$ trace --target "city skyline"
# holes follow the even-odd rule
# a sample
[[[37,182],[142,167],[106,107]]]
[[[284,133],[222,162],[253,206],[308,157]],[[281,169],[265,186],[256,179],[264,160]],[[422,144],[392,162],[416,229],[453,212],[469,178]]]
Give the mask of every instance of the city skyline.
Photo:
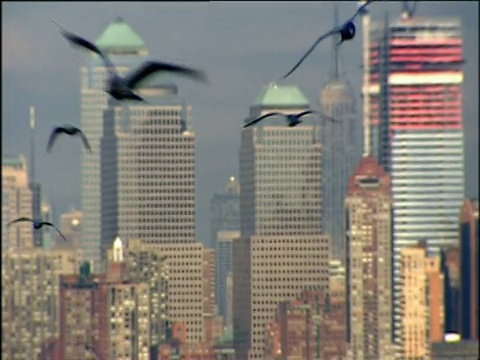
[[[238,146],[241,138],[238,128],[242,121],[244,108],[251,103],[259,89],[285,71],[319,34],[330,28],[333,5],[329,3],[290,4],[286,3],[230,4],[217,3],[189,4],[120,4],[106,7],[104,3],[88,4],[7,3],[2,5],[5,15],[2,24],[2,47],[4,51],[2,66],[3,105],[2,110],[3,149],[5,153],[29,153],[29,106],[36,106],[36,180],[41,182],[50,202],[60,214],[73,205],[80,209],[80,152],[78,146],[64,147],[48,156],[43,149],[52,126],[64,123],[80,124],[80,105],[79,98],[80,78],[78,70],[85,62],[88,55],[70,47],[49,19],[54,18],[71,30],[90,39],[96,39],[110,22],[120,15],[144,39],[151,57],[204,69],[210,79],[210,86],[197,85],[180,78],[174,81],[192,106],[193,129],[196,135],[196,187],[197,239],[205,243],[209,235],[209,199],[230,175],[238,175]],[[466,197],[477,197],[478,171],[478,110],[475,100],[478,89],[478,42],[475,35],[478,31],[478,2],[436,3],[419,2],[416,16],[459,17],[462,21],[465,64],[464,104],[466,172]],[[331,55],[329,43],[320,46],[288,83],[298,85],[313,105],[323,83],[328,79]],[[341,57],[358,61],[344,61],[344,71],[352,83],[358,105],[361,86],[361,26],[358,26],[358,37],[341,48]],[[377,3],[370,5],[371,20],[381,20],[386,10],[392,19],[400,15],[401,3]],[[340,20],[346,18],[356,10],[356,2],[343,3],[339,5]],[[91,14],[91,23],[85,28],[83,19]],[[284,21],[294,15],[298,19],[295,23]],[[254,26],[244,26],[247,18]],[[264,20],[271,17],[275,22]]]

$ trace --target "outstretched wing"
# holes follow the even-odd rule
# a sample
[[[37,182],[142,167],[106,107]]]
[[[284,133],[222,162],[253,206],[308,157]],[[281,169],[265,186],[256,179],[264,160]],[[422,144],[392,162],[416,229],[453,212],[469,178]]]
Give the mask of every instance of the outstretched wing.
[[[22,222],[26,222],[26,221],[30,222],[34,222],[33,219],[31,219],[26,217],[23,217],[16,219],[10,222],[7,226],[9,226],[15,223]]]
[[[262,116],[257,118],[242,126],[242,128],[246,128],[251,126],[255,124],[268,117],[275,116],[285,116],[285,114],[276,112],[271,112],[273,113],[268,113]]]
[[[338,33],[340,29],[339,27],[335,27],[325,34],[319,37],[303,56],[291,70],[285,75],[280,78],[280,79],[284,79],[291,75],[303,62],[313,51],[318,45],[320,42],[332,35]]]
[[[296,115],[297,118],[300,118],[306,115],[310,114],[317,113],[315,110],[311,109],[304,111]]]
[[[89,41],[71,32],[67,31],[64,27],[54,20],[52,20],[60,29],[61,34],[73,45],[79,47],[86,49],[95,53],[100,56],[103,60],[107,68],[112,71],[114,70],[114,65],[106,54],[99,49],[96,45]]]
[[[67,243],[68,241],[68,240],[63,234],[57,227],[50,223],[49,223],[59,234]]]
[[[52,148],[55,141],[59,134],[63,133],[67,133],[67,131],[65,128],[61,127],[55,127],[52,132],[49,138],[47,146],[47,151],[50,152]]]
[[[359,7],[355,13],[346,23],[347,23],[354,20],[356,16],[363,13],[366,9],[367,6],[371,3],[378,0],[369,0],[364,3],[364,4]]]
[[[190,68],[173,64],[166,63],[153,61],[146,61],[139,66],[126,76],[125,79],[126,83],[130,89],[134,88],[143,80],[152,74],[156,72],[166,71],[175,73],[187,76],[197,80],[206,82],[206,78],[203,72]]]
[[[82,140],[84,147],[89,150],[90,153],[93,153],[90,145],[87,138],[84,133],[83,133],[80,129],[78,133]]]
[[[326,121],[333,123],[340,123],[341,121],[332,117],[329,116],[321,112],[317,111],[314,112],[319,115],[319,117]]]

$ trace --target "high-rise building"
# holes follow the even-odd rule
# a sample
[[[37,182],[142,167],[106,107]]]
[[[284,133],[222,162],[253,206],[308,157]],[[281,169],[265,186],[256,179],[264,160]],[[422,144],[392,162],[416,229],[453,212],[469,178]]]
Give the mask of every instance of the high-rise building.
[[[220,231],[238,231],[240,227],[239,195],[240,191],[239,185],[235,177],[231,176],[224,192],[215,193],[210,201],[210,219],[211,237],[209,243],[205,246],[211,248],[216,248],[216,243],[219,230]]]
[[[22,155],[16,156],[2,156],[2,254],[9,250],[20,249],[25,249],[34,246],[33,240],[33,228],[31,223],[23,222],[7,226],[8,223],[18,218],[23,217],[32,218],[32,191],[29,186],[27,164],[26,158]]]
[[[417,246],[401,248],[401,299],[400,312],[401,322],[397,353],[402,360],[430,358],[431,343],[443,341],[444,319],[443,278],[439,256],[428,256],[426,243],[422,243]]]
[[[102,136],[103,112],[107,107],[107,101],[109,97],[104,91],[107,72],[102,59],[96,55],[91,55],[88,59],[87,64],[81,67],[81,128],[89,140],[93,153],[82,157],[82,210],[84,214],[83,252],[86,259],[93,263],[95,271],[99,271],[102,264],[100,260],[101,224],[101,161],[100,140]],[[119,17],[114,22],[110,23],[95,43],[101,50],[106,52],[115,65],[118,72],[123,75],[132,67],[136,65],[148,55],[148,51],[142,39]],[[110,240],[114,239],[117,233]]]
[[[390,188],[390,179],[388,175],[378,163],[376,157],[363,157],[350,179],[348,195],[345,200],[345,234],[347,290],[347,339],[352,356],[355,360],[380,359],[391,359],[394,354],[394,349],[392,339],[392,322],[393,318],[392,303],[392,253],[391,224],[392,220],[391,211],[392,202]]]
[[[104,114],[104,128],[101,143],[101,188],[102,246],[109,249],[113,240],[117,235],[124,239],[138,238],[147,243],[159,243],[166,242],[195,243],[195,137],[191,127],[190,116],[191,107],[186,104],[185,99],[178,95],[177,88],[174,84],[163,82],[162,84],[138,89],[138,93],[146,99],[146,103],[126,105],[121,105],[115,100],[109,100],[109,107]]]
[[[372,155],[378,156],[379,162],[391,176],[394,205],[394,249],[410,245],[422,239],[428,239],[431,246],[453,246],[457,244],[458,206],[463,201],[464,185],[462,94],[463,70],[461,23],[454,19],[415,18],[404,12],[400,20],[389,23],[388,19],[372,28],[369,52],[369,87],[367,95],[370,101],[371,147]]]
[[[227,277],[232,271],[232,256],[233,242],[240,238],[240,230],[235,230],[233,231],[220,231],[217,233],[216,246],[216,287],[215,285],[217,308],[220,315],[224,317],[225,323],[227,323],[227,307],[228,309],[227,301]]]
[[[320,123],[312,117],[297,127],[287,127],[284,117],[270,117],[254,126],[242,130],[240,156],[240,185],[241,239],[234,242],[233,258],[234,300],[234,333],[236,357],[243,359],[264,359],[264,325],[273,319],[279,302],[293,300],[307,287],[328,290],[329,237],[321,232],[321,166]],[[298,87],[271,83],[263,87],[251,108],[248,120],[272,111],[280,111],[284,113],[296,113],[309,108],[309,103]]]
[[[479,319],[480,315],[479,308],[479,284],[480,280],[479,271],[479,261],[480,257],[479,248],[479,205],[478,200],[466,199],[463,204],[460,214],[460,292],[460,328],[462,339],[469,340],[478,340],[479,334]]]
[[[203,282],[203,298],[204,296],[203,304],[204,302],[203,309],[204,315],[211,315],[216,314],[215,284],[215,250],[203,248],[203,253],[202,268],[203,276],[202,274]]]
[[[442,271],[444,274],[444,285],[445,293],[444,291],[445,314],[445,333],[454,333],[458,334],[461,332],[460,323],[460,275],[460,252],[457,246],[441,250],[441,263]]]
[[[46,251],[40,248],[32,248],[17,250],[13,249],[2,255],[2,359],[8,359],[25,360],[38,359],[44,344],[51,339],[59,336],[59,301],[58,297],[59,281],[59,276],[63,274],[73,274],[78,268],[79,251],[68,249]]]
[[[333,38],[333,63],[329,78],[320,93],[319,105],[323,113],[342,122],[337,123],[325,122],[322,128],[322,197],[323,211],[322,215],[323,225],[323,231],[331,236],[331,243],[332,257],[340,259],[344,258],[343,229],[343,205],[345,196],[347,192],[349,178],[353,173],[362,155],[362,125],[356,114],[354,92],[350,83],[340,69],[340,60],[339,51],[341,47],[335,46],[339,39]],[[335,4],[335,26],[338,26],[338,14],[337,7]]]

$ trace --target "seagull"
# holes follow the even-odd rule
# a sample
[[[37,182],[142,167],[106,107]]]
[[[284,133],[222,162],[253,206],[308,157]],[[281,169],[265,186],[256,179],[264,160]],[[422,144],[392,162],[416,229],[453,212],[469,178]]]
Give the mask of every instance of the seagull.
[[[124,77],[121,77],[117,72],[114,65],[107,55],[91,42],[79,36],[68,31],[56,21],[51,19],[60,29],[61,34],[73,45],[84,48],[93,52],[101,57],[107,69],[109,75],[107,81],[105,91],[117,100],[127,100],[146,101],[133,91],[142,81],[155,72],[172,72],[187,76],[199,81],[207,82],[206,76],[201,71],[173,64],[155,61],[146,61],[141,64]]]
[[[358,8],[356,12],[351,18],[341,25],[335,27],[328,32],[319,37],[300,60],[297,63],[287,74],[279,79],[284,79],[291,75],[303,62],[313,51],[318,45],[322,41],[332,35],[336,34],[340,34],[341,41],[335,45],[338,47],[345,41],[350,40],[354,38],[356,32],[356,28],[354,23],[354,19],[360,14],[364,14],[366,11],[366,7],[371,3],[378,0],[369,0]]]
[[[287,125],[290,127],[294,127],[302,122],[301,118],[309,114],[318,114],[322,118],[330,122],[339,122],[336,120],[315,110],[310,109],[296,114],[287,114],[275,112],[268,113],[260,117],[255,119],[244,125],[240,128],[246,128],[251,126],[255,124],[268,117],[275,116],[284,116],[287,121]]]
[[[44,226],[50,226],[54,228],[62,237],[64,240],[68,242],[66,238],[60,231],[56,226],[49,222],[40,220],[34,220],[26,217],[22,217],[17,219],[10,222],[7,226],[20,222],[32,222],[33,224],[34,229],[38,230]]]
[[[79,129],[73,126],[69,125],[65,125],[63,126],[55,127],[50,135],[47,147],[47,151],[50,152],[56,139],[59,135],[63,133],[72,136],[77,136],[77,135],[81,136],[84,146],[87,149],[92,153],[92,150],[86,137],[83,132]]]

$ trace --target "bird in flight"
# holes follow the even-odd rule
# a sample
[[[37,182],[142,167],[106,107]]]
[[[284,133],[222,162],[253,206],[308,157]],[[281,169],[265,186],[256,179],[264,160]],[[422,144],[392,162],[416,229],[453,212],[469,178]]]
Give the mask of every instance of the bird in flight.
[[[33,223],[33,227],[37,230],[43,227],[44,226],[49,226],[54,228],[61,236],[64,240],[68,242],[66,238],[60,231],[56,226],[49,222],[40,220],[34,220],[26,217],[22,217],[17,219],[10,222],[7,226],[9,226],[16,223],[23,222],[29,222]]]
[[[80,136],[82,140],[84,147],[90,151],[92,154],[92,150],[86,137],[83,132],[79,129],[73,126],[69,125],[65,125],[63,126],[55,127],[52,132],[49,138],[49,140],[47,146],[47,151],[50,152],[56,139],[57,139],[58,135],[62,134],[66,134],[72,136]]]
[[[199,81],[207,82],[206,76],[201,71],[178,65],[168,63],[153,61],[146,61],[141,64],[124,77],[121,77],[117,72],[114,65],[106,53],[101,51],[95,44],[79,36],[68,31],[61,25],[52,19],[52,20],[60,29],[61,34],[73,45],[84,48],[93,52],[101,57],[108,71],[108,77],[105,91],[117,100],[128,100],[145,101],[142,97],[135,93],[134,89],[139,86],[141,82],[154,73],[159,72],[172,72],[177,74],[184,75]]]
[[[302,122],[301,117],[311,114],[318,114],[322,118],[330,122],[337,122],[339,121],[315,110],[310,109],[296,114],[286,114],[278,112],[274,112],[268,113],[253,120],[242,126],[242,128],[246,128],[251,126],[255,124],[268,117],[277,116],[281,116],[285,117],[287,121],[287,125],[290,127],[294,127]]]
[[[339,43],[337,43],[337,47],[345,41],[353,39],[355,35],[356,31],[354,20],[357,16],[357,15],[365,13],[367,6],[371,3],[378,0],[367,0],[363,5],[359,7],[355,13],[351,18],[341,25],[335,27],[326,33],[319,37],[303,56],[291,70],[286,74],[279,79],[284,79],[291,75],[303,62],[313,51],[318,45],[322,41],[332,35],[339,34],[341,39]]]

